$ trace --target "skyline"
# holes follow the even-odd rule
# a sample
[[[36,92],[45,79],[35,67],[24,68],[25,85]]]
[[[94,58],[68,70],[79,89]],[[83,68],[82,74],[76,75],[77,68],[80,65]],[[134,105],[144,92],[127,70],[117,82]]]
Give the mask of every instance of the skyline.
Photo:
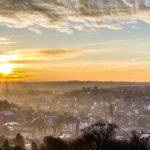
[[[89,0],[85,1],[77,0],[35,0],[19,0],[21,1],[10,0],[6,1],[0,0],[0,65],[1,63],[0,71],[1,81],[6,80],[29,81],[66,81],[70,80],[93,81],[123,81],[150,82],[150,67],[149,69],[150,61],[150,1],[148,0],[116,0],[112,1],[106,0]],[[7,68],[7,70],[2,71],[2,68]]]

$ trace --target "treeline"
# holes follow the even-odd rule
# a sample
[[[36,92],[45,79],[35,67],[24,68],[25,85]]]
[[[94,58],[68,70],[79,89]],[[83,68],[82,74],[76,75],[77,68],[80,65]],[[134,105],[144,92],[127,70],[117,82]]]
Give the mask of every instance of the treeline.
[[[86,128],[82,131],[83,133],[81,136],[73,140],[66,141],[59,138],[55,138],[50,136],[45,137],[44,140],[43,144],[41,148],[43,150],[150,150],[150,138],[141,138],[141,133],[134,131],[129,134],[125,133],[127,138],[123,140],[116,140],[116,134],[118,129],[117,125],[113,124],[107,124],[101,121],[100,121]]]
[[[2,136],[0,138],[0,145],[2,150],[25,150],[26,149],[25,146],[25,141],[23,137],[20,133],[18,133],[15,138],[10,140],[6,139]],[[33,150],[40,150],[40,147],[39,149],[35,141],[32,141],[31,148]]]
[[[3,150],[21,150],[25,149],[25,142],[23,136],[20,136],[22,135],[18,133],[14,139],[11,139],[11,141],[7,139],[6,139],[3,137],[0,138],[0,142],[1,148]]]
[[[31,148],[31,150],[150,150],[150,137],[145,138],[145,137],[142,138],[140,132],[134,131],[129,134],[125,133],[126,137],[127,138],[123,140],[116,140],[116,134],[118,129],[117,125],[113,124],[108,124],[101,121],[96,123],[89,126],[82,130],[82,132],[81,136],[75,139],[71,140],[64,140],[60,138],[56,138],[51,136],[46,136],[43,141],[42,144],[38,144],[34,141],[32,141]],[[7,141],[9,140],[4,140],[2,146],[2,150],[24,150],[25,148],[25,143],[23,137],[19,134],[17,134],[15,139],[13,139],[11,144]]]

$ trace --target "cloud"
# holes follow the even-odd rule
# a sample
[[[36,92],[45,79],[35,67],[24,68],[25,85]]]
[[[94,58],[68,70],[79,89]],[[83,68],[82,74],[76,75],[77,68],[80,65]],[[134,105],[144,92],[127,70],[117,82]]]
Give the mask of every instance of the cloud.
[[[149,40],[150,38],[140,38],[138,39],[128,39],[130,40],[126,39],[124,40],[110,41],[105,42],[93,43],[87,44],[75,46],[73,47],[85,47],[89,46],[102,45],[107,44],[120,43],[127,42],[138,41],[145,40]]]
[[[26,59],[46,59],[57,58],[72,57],[72,56],[86,52],[86,50],[75,50],[69,49],[71,50],[67,49],[47,49],[45,50],[20,50],[11,52],[12,54],[17,55],[21,58]]]
[[[53,27],[57,28],[55,29],[58,31],[63,33],[72,34],[73,32],[70,28],[66,27],[62,27],[62,26],[57,25]]]
[[[40,57],[38,58],[53,58],[68,57],[72,57],[72,56],[84,53],[92,53],[107,52],[118,51],[115,49],[107,49],[93,50],[95,49],[91,50],[77,49],[47,49],[43,50],[21,50],[13,51],[12,50],[11,55],[14,55],[12,54],[24,57],[32,58],[32,57],[36,58]]]
[[[133,26],[131,28],[135,29],[139,29],[141,28],[137,26]]]
[[[89,50],[86,52],[92,53],[96,53],[109,52],[114,52],[119,50],[117,49],[100,49],[98,50]]]
[[[30,27],[29,30],[30,30],[38,34],[42,34],[42,33],[39,29]]]
[[[73,33],[73,28],[80,29],[79,27],[82,23],[83,28],[87,27],[90,30],[94,28],[106,27],[113,29],[121,29],[123,24],[132,23],[137,21],[135,20],[141,20],[147,23],[150,23],[150,0],[41,0],[18,0],[20,1],[12,0],[0,0],[0,25],[9,27],[22,28],[27,27],[31,30],[37,33],[41,33],[37,27],[52,28],[60,32],[64,32],[69,34]]]
[[[2,52],[0,55],[0,63],[6,63],[8,62],[14,64],[25,64],[27,65],[32,64],[36,64],[36,63],[40,64],[45,64],[47,61],[55,59],[64,59],[74,57],[76,57],[84,53],[90,53],[97,54],[106,52],[110,52],[119,51],[116,49],[101,49],[97,50],[91,49],[92,50],[76,49],[42,49],[40,50],[34,49],[35,50],[31,49],[32,50],[26,49],[27,50],[23,49],[25,50],[17,50],[9,52]]]
[[[74,28],[80,31],[81,31],[85,30],[83,25],[75,25]]]
[[[32,72],[28,72],[22,71],[24,72],[15,72],[4,76],[4,75],[0,73],[0,79],[3,80],[19,80],[26,79],[30,77],[32,77],[33,73]]]
[[[129,70],[126,71],[130,72],[139,72],[137,73],[146,72],[150,72],[150,69],[133,69]]]
[[[32,50],[26,49],[22,49],[24,50],[17,50],[9,52],[7,52],[5,51],[0,53],[0,63],[8,63],[6,62],[21,64],[29,64],[33,63],[42,62],[42,63],[48,60],[55,59],[62,59],[71,57],[75,57],[82,53],[89,52],[85,50],[69,49],[47,49],[43,50],[31,49]]]
[[[143,57],[136,57],[131,59],[131,61],[146,61],[150,59],[150,56],[145,56]]]
[[[4,38],[0,38],[0,45],[7,45],[15,43],[15,42],[10,41],[10,39]]]

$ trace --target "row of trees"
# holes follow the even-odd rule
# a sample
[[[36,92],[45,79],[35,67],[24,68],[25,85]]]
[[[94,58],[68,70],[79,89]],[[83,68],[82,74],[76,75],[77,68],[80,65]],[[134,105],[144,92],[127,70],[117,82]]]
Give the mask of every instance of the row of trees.
[[[100,121],[82,130],[82,135],[79,137],[75,139],[71,140],[65,140],[58,138],[57,138],[50,136],[45,137],[42,144],[38,147],[36,143],[32,140],[31,150],[150,150],[150,138],[141,138],[141,134],[139,132],[133,131],[129,136],[126,132],[127,139],[125,140],[119,140],[121,141],[116,140],[116,133],[118,129],[117,125],[113,124],[107,124],[101,121]],[[24,150],[25,148],[25,143],[23,137],[19,134],[17,134],[15,139],[12,140],[12,143],[16,146],[12,146],[8,141],[9,140],[5,140],[2,146],[2,150]]]
[[[2,141],[3,139],[2,150],[25,150],[25,142],[23,136],[20,136],[22,135],[18,133],[14,139],[13,138],[12,142],[10,142],[6,139],[4,140],[3,138]],[[34,150],[39,150],[39,149],[35,141],[32,141],[31,149]]]
[[[22,136],[18,133],[14,139],[13,138],[11,142],[9,142],[6,138],[4,141],[2,145],[2,150],[12,150],[13,149],[18,150],[25,149],[25,144],[23,136]]]
[[[148,138],[141,138],[141,134],[135,131],[132,132],[130,136],[127,133],[126,137],[127,135],[128,140],[122,140],[120,141],[116,140],[116,133],[118,128],[117,125],[113,124],[107,124],[103,122],[98,122],[94,124],[93,124],[82,131],[83,133],[81,136],[75,139],[70,141],[66,141],[59,138],[55,138],[50,136],[45,137],[43,144],[41,148],[43,150],[150,150],[150,139]]]

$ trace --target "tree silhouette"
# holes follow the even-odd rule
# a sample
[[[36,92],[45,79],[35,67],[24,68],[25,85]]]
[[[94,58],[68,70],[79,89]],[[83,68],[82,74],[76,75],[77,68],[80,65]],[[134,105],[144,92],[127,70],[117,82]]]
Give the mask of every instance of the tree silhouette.
[[[89,126],[82,130],[82,134],[78,138],[71,140],[67,141],[59,138],[57,138],[50,136],[45,137],[42,145],[40,150],[150,150],[150,138],[141,138],[141,134],[135,131],[130,134],[133,136],[128,136],[130,140],[125,140],[127,139],[121,140],[116,140],[116,135],[117,125],[109,123],[106,123],[102,121],[97,122]],[[33,149],[31,150],[35,150],[37,149]]]
[[[9,143],[7,139],[6,139],[3,144],[2,146],[2,150],[11,150],[10,144]]]
[[[73,140],[70,140],[69,143],[69,150],[83,150],[87,149],[87,145],[82,137],[79,137]]]
[[[89,149],[92,149],[93,146],[95,150],[95,146],[98,149],[104,149],[102,150],[106,149],[107,146],[114,136],[116,132],[115,130],[117,129],[117,125],[113,124],[107,124],[101,121],[98,122],[88,127],[83,130],[83,138],[86,142],[88,145]]]
[[[13,150],[24,150],[19,146],[15,146]]]
[[[57,138],[55,138],[51,136],[48,136],[44,138],[44,150],[69,150],[67,142],[62,140],[63,139]]]
[[[132,131],[131,143],[133,147],[133,150],[147,150],[148,149],[148,145],[150,141],[150,138],[141,138],[141,134],[140,133],[136,131]]]
[[[31,150],[38,150],[38,147],[35,141],[32,141]]]
[[[23,136],[22,137],[20,133],[18,133],[13,141],[13,142],[15,146],[20,146],[23,150],[25,148],[25,144]]]

